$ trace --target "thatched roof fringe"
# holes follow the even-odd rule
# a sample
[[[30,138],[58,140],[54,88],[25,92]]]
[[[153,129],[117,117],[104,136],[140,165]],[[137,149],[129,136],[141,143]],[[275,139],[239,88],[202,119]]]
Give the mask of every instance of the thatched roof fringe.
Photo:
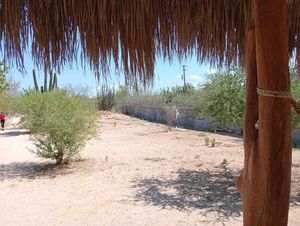
[[[225,65],[240,64],[244,63],[245,37],[245,32],[252,22],[252,0],[220,0],[216,1],[208,0],[84,0],[0,0],[0,27],[1,49],[7,60],[14,61],[19,67],[23,66],[24,53],[30,49],[35,63],[39,66],[59,70],[69,62],[76,61],[79,53],[83,62],[88,62],[94,71],[107,73],[112,59],[117,68],[124,70],[127,83],[141,82],[147,84],[153,80],[155,60],[158,55],[170,60],[175,54],[182,58],[195,53],[199,61],[207,61],[217,67]],[[299,60],[300,34],[300,0],[289,0],[289,31],[290,51],[296,50]],[[30,47],[29,39],[33,43]]]

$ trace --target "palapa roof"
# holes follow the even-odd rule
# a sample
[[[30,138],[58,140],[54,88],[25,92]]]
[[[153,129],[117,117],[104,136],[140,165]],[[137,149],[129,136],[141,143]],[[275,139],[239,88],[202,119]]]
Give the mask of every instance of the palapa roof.
[[[64,66],[80,58],[83,63],[88,63],[95,72],[106,72],[112,59],[118,69],[124,70],[127,82],[141,82],[145,84],[152,81],[156,56],[161,56],[170,60],[175,55],[181,58],[195,53],[199,62],[207,61],[215,66],[230,65],[243,65],[244,58],[246,30],[252,23],[251,0],[0,0],[0,15],[1,51],[4,55],[6,60],[15,64],[21,69],[24,65],[24,53],[31,52],[35,65],[52,69],[59,70]],[[299,37],[300,31],[300,0],[288,0],[288,8],[290,51],[291,55],[300,45]]]

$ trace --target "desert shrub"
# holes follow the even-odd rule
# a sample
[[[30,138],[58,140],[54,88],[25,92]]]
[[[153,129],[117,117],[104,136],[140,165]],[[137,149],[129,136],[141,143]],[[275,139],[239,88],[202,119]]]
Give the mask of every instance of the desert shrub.
[[[181,86],[177,86],[170,89],[168,88],[161,91],[161,93],[163,96],[164,103],[165,103],[171,106],[182,107],[193,108],[197,108],[201,100],[201,96],[199,90],[198,90],[191,84],[187,83],[185,87]]]
[[[56,160],[57,164],[67,163],[71,160],[79,156],[80,152],[83,148],[87,140],[95,134],[96,111],[92,108],[88,108],[84,105],[84,101],[78,97],[70,96],[64,91],[55,91],[43,93],[30,91],[22,95],[18,101],[19,111],[23,116],[23,126],[29,130],[35,147],[32,151],[41,157],[48,158]]]
[[[142,106],[165,107],[177,107],[191,108],[200,115],[211,119],[214,124],[219,124],[223,126],[232,125],[242,126],[245,100],[245,75],[243,69],[234,69],[218,73],[212,74],[207,77],[207,82],[203,86],[196,88],[189,84],[185,89],[181,86],[177,86],[172,88],[166,88],[157,93],[141,93],[133,95],[127,94],[118,104]],[[295,99],[300,101],[300,81],[298,78],[296,69],[291,68],[290,72],[291,76],[291,90]],[[292,128],[300,124],[300,118],[293,110],[292,115]]]
[[[209,76],[209,80],[204,86],[201,91],[201,95],[203,99],[201,104],[198,109],[201,114],[211,119],[214,124],[219,123],[224,126],[225,125],[242,125],[243,117],[243,113],[245,97],[245,77],[243,71],[236,69],[235,70],[227,71],[223,73],[217,73]]]
[[[3,62],[1,60],[0,62],[0,112],[7,112],[8,105],[7,107],[8,101],[8,94],[7,96],[6,92],[9,87],[9,84],[6,77],[7,71],[7,70],[4,66]]]
[[[18,99],[18,96],[14,96],[6,93],[2,93],[1,95],[0,93],[0,112],[3,112],[7,114],[10,113],[15,113],[17,112],[17,108],[16,103]]]
[[[164,107],[168,106],[171,107],[175,106],[178,107],[183,107],[194,108],[198,105],[201,98],[199,91],[194,88],[191,84],[187,84],[185,88],[178,86],[164,89],[159,92],[152,93],[146,92],[139,92],[132,95],[128,93],[122,99],[118,97],[117,104],[141,106]]]
[[[97,109],[100,110],[111,110],[115,104],[115,93],[114,89],[112,89],[106,86],[103,86],[97,89]]]
[[[116,103],[122,102],[125,98],[129,96],[129,91],[127,87],[125,86],[119,86],[119,87],[115,92],[115,99]]]
[[[238,68],[234,70],[215,74],[210,76],[208,83],[204,85],[200,93],[203,99],[200,101],[201,105],[198,111],[204,115],[212,119],[214,123],[219,123],[223,125],[238,125],[242,126],[243,120],[243,116],[245,96],[245,79],[244,72]],[[297,72],[292,68],[290,69],[291,81],[291,91],[295,99],[299,101],[300,99],[300,81],[297,77]],[[293,109],[292,114],[292,129],[300,123],[300,118]]]
[[[80,85],[74,85],[70,83],[61,88],[61,89],[67,92],[67,94],[71,96],[84,97],[90,97],[92,95],[91,88],[92,87]]]
[[[20,94],[20,86],[19,82],[17,82],[10,77],[6,78],[7,77],[1,77],[6,79],[1,81],[0,82],[2,84],[0,90],[0,112],[3,112],[7,114],[16,112],[16,101],[18,98]],[[0,78],[3,74],[2,75],[3,71],[1,73],[1,68],[0,70]],[[2,83],[3,81],[5,84]],[[1,62],[0,65],[1,67]]]
[[[0,61],[0,94],[7,90],[9,88],[9,84],[6,78],[6,75],[8,71],[8,68],[6,67],[5,66],[3,62],[4,61]]]
[[[190,94],[185,95],[181,95],[175,96],[172,100],[171,105],[174,106],[187,108],[191,108],[196,109],[200,107],[203,100],[203,99],[200,92],[197,90]]]
[[[156,106],[154,107],[161,106],[165,106],[166,104],[164,103],[163,96],[160,94],[144,94],[140,93],[139,95],[128,96],[124,98],[120,101],[118,101],[118,104],[130,105],[141,106]]]
[[[160,92],[163,96],[164,103],[172,105],[174,105],[176,101],[181,98],[182,99],[184,99],[195,94],[196,91],[194,86],[192,84],[188,83],[187,82],[186,86],[177,86],[170,88],[169,87],[165,89],[164,89]],[[184,104],[183,105],[186,103],[184,101],[179,102]]]

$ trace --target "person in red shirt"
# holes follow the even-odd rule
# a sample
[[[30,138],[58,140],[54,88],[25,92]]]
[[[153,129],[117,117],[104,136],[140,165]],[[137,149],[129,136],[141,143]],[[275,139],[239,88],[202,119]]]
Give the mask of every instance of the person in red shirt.
[[[4,129],[4,127],[6,115],[2,113],[0,115],[1,127],[3,131]]]

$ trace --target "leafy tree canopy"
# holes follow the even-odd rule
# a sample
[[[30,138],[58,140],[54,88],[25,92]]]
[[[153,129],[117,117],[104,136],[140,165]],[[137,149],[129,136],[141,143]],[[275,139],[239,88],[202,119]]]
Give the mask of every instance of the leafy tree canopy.
[[[6,79],[6,75],[8,71],[8,70],[7,66],[6,68],[3,61],[0,61],[0,94],[7,90],[9,88],[9,84]]]

